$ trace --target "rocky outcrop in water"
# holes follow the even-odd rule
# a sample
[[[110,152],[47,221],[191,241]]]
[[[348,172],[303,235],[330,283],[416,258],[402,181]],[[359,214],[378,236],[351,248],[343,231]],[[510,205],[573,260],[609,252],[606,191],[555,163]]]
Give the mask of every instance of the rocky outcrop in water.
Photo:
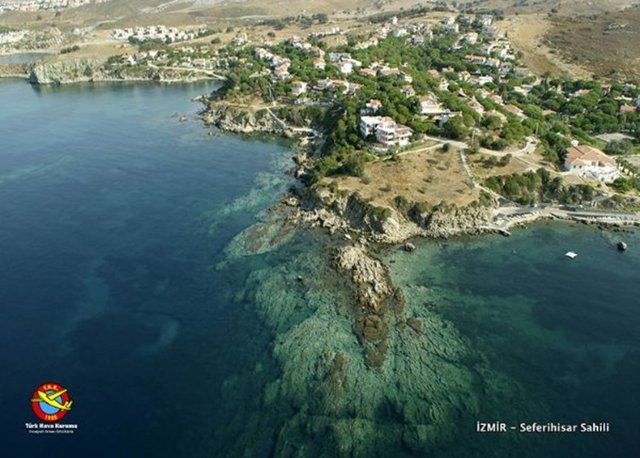
[[[227,104],[214,104],[207,109],[203,114],[203,119],[207,124],[214,125],[220,129],[229,132],[245,134],[264,133],[262,134],[288,135],[288,126],[280,120],[269,110],[264,108],[255,110],[245,107],[238,107]]]
[[[384,301],[392,294],[392,290],[390,286],[387,271],[381,262],[370,257],[367,253],[365,248],[361,246],[347,246],[338,249],[334,258],[334,266],[340,271],[348,273],[357,290],[356,296],[360,306],[374,313],[378,313],[382,312]]]
[[[389,324],[387,319],[388,309],[394,306],[398,311],[402,306],[402,297],[394,294],[387,270],[381,262],[369,256],[366,249],[362,246],[348,246],[338,249],[333,259],[333,264],[337,271],[342,272],[349,276],[355,288],[354,296],[355,300],[354,306],[348,308],[354,320],[354,330],[364,348],[365,363],[370,367],[381,367],[384,363],[388,348]]]

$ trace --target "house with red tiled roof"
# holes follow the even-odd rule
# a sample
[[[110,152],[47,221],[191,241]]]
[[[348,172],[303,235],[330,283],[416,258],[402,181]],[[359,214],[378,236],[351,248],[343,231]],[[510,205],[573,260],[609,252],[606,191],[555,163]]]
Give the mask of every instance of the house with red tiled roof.
[[[605,182],[610,182],[621,176],[615,160],[600,150],[587,145],[576,145],[567,149],[564,166],[567,171],[584,178],[593,178]]]

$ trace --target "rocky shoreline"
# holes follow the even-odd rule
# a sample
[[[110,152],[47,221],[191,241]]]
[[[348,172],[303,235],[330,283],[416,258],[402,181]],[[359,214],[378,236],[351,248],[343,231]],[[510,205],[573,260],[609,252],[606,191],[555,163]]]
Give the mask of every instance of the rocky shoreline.
[[[28,65],[23,63],[18,63],[14,64],[0,64],[0,78],[27,78],[29,70],[28,69]]]
[[[370,368],[379,369],[384,365],[389,341],[398,322],[415,329],[420,329],[420,322],[410,322],[402,315],[403,293],[393,285],[388,268],[373,254],[378,246],[396,246],[412,252],[415,247],[408,241],[413,238],[447,239],[455,237],[485,233],[499,233],[508,237],[510,228],[524,226],[540,219],[573,220],[575,216],[566,212],[534,210],[527,212],[520,208],[505,212],[494,206],[471,205],[461,208],[454,205],[443,204],[423,209],[417,205],[410,211],[388,208],[375,207],[357,194],[341,195],[321,186],[305,184],[303,178],[309,173],[314,152],[322,141],[322,136],[318,135],[312,141],[307,137],[303,137],[274,114],[269,108],[251,107],[203,98],[206,107],[200,115],[205,123],[222,131],[247,135],[273,135],[299,139],[298,152],[294,159],[295,167],[292,173],[299,180],[271,213],[271,221],[264,223],[248,237],[254,239],[249,245],[260,246],[262,250],[279,237],[264,227],[276,227],[275,231],[289,231],[297,227],[319,228],[327,231],[340,246],[335,249],[330,261],[331,268],[346,277],[353,287],[353,303],[348,307],[353,325],[353,331],[362,346],[364,362]],[[619,225],[625,221],[621,216],[604,224]],[[260,233],[269,233],[270,240],[261,240]],[[594,224],[603,224],[603,220],[595,215]]]
[[[385,363],[390,342],[394,340],[396,329],[409,328],[418,333],[422,326],[419,320],[405,317],[403,292],[394,286],[387,266],[374,255],[375,247],[401,244],[414,237],[447,238],[460,235],[484,232],[482,227],[488,223],[492,214],[490,209],[480,207],[460,208],[441,206],[427,212],[416,214],[413,219],[394,210],[389,213],[373,206],[356,194],[338,197],[325,188],[307,185],[300,180],[269,213],[269,222],[258,224],[243,234],[235,244],[252,253],[261,253],[270,245],[277,245],[279,239],[270,228],[283,234],[300,227],[325,229],[338,246],[332,248],[329,265],[334,271],[345,277],[352,286],[352,301],[344,306],[352,322],[352,330],[361,345],[364,364],[371,369],[381,370]],[[293,175],[299,180],[309,172],[315,147],[323,140],[317,136],[314,142],[297,134],[270,111],[264,108],[252,109],[227,103],[201,99],[205,106],[201,116],[206,125],[214,126],[222,131],[246,135],[276,135],[299,140]]]
[[[96,82],[147,82],[180,83],[210,80],[217,79],[202,73],[192,73],[185,71],[150,67],[139,69],[124,67],[114,67],[109,64],[109,58],[83,58],[56,60],[52,59],[47,59],[34,62],[15,64],[0,64],[0,78],[24,78],[33,85],[65,85],[77,83]]]

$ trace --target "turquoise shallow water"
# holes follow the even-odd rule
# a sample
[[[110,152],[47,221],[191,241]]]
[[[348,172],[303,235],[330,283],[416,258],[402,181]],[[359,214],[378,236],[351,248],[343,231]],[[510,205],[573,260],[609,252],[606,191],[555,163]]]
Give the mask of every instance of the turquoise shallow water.
[[[639,312],[640,235],[603,233],[586,227],[540,225],[516,232],[510,239],[489,236],[443,243],[420,241],[414,254],[390,248],[379,251],[407,300],[391,332],[388,360],[380,371],[366,370],[349,312],[352,299],[344,278],[328,269],[333,242],[317,231],[293,232],[269,252],[247,256],[237,235],[266,216],[265,212],[289,185],[290,147],[284,144],[224,136],[210,137],[194,115],[199,107],[189,99],[212,88],[206,85],[89,85],[38,90],[18,81],[0,82],[0,357],[3,379],[0,428],[3,456],[200,456],[257,456],[632,457],[640,455],[637,427],[640,422]],[[28,399],[36,386],[51,380],[69,387],[75,406],[65,419],[81,428],[74,436],[35,437],[26,433],[23,423],[34,421]],[[598,436],[481,436],[474,431],[476,421],[609,421],[612,433]],[[621,255],[612,245],[623,236],[631,250]],[[419,333],[404,326],[407,316],[421,321]],[[573,262],[563,256],[568,249],[580,253]],[[178,122],[184,113],[191,121]]]

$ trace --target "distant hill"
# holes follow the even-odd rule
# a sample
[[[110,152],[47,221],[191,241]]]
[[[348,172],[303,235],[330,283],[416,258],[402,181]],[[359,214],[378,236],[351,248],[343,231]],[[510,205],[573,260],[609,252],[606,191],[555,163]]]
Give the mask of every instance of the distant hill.
[[[640,78],[640,7],[623,11],[611,12],[572,17],[556,16],[551,19],[552,27],[545,37],[545,43],[556,50],[566,60],[570,62],[576,62],[591,69],[593,74],[601,76],[620,76],[628,78]]]
[[[530,64],[540,72],[607,75],[634,76],[640,72],[640,7],[633,7],[639,0],[460,0],[443,2],[452,5],[471,7],[477,10],[501,10],[507,19],[504,23],[511,25],[512,42],[530,57]],[[93,4],[60,12],[16,13],[2,15],[2,24],[14,27],[56,27],[68,33],[77,27],[98,30],[106,30],[116,27],[159,24],[174,26],[205,23],[213,27],[248,26],[260,19],[326,13],[333,20],[342,24],[358,22],[363,18],[382,12],[389,13],[408,9],[417,5],[435,6],[436,1],[420,0],[111,0],[104,3]]]

